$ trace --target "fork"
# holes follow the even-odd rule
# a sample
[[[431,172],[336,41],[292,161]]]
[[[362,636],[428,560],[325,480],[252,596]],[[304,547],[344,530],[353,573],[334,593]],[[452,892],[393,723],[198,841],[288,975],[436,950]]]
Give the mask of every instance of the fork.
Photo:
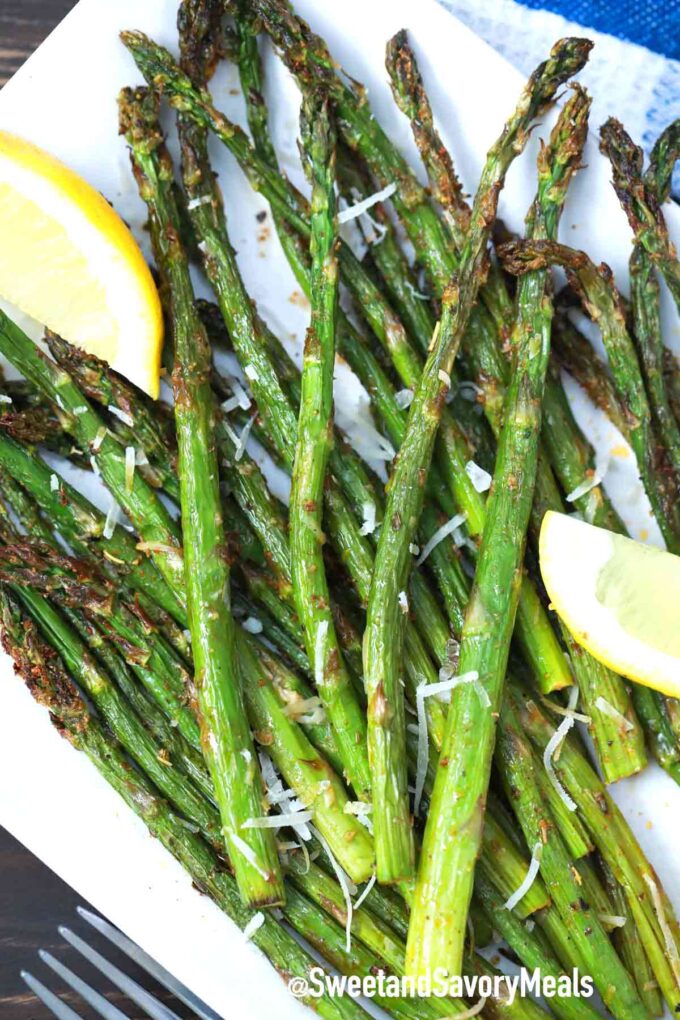
[[[77,907],[78,915],[186,1005],[201,1020],[221,1020],[220,1016],[211,1009],[189,989],[138,946],[105,920],[82,907]],[[61,937],[153,1020],[181,1020],[177,1013],[161,1002],[67,927],[61,925],[58,930]],[[129,1020],[128,1016],[47,951],[39,950],[39,958],[89,1005],[103,1020]],[[58,1020],[83,1020],[77,1012],[28,971],[22,969],[21,978]]]

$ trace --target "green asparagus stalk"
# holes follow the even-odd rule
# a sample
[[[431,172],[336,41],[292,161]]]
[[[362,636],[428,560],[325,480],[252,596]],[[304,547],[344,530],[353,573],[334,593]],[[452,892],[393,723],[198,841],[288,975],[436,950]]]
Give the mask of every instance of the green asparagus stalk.
[[[600,148],[612,164],[614,189],[627,216],[637,244],[642,247],[667,284],[676,304],[680,309],[680,267],[675,249],[670,240],[658,197],[654,189],[646,187],[642,172],[642,150],[636,146],[619,121],[610,117],[600,130]]]
[[[57,407],[62,426],[76,441],[81,448],[90,450],[94,462],[109,490],[127,490],[125,449],[109,434],[104,422],[75,385],[69,375],[41,353],[20,328],[3,313],[0,317],[0,350],[21,373]],[[126,512],[134,528],[144,539],[145,545],[141,551],[152,552],[154,561],[170,587],[177,593],[183,592],[183,569],[178,528],[152,488],[135,472],[133,476],[131,489],[126,498]]]
[[[670,196],[673,172],[679,156],[680,148],[680,120],[676,119],[668,125],[658,138],[654,145],[650,156],[648,169],[645,174],[645,182],[647,186],[655,195],[660,203],[666,202]]]
[[[351,684],[334,624],[322,550],[322,508],[326,467],[332,442],[333,388],[338,271],[335,252],[337,232],[335,201],[335,173],[334,130],[325,105],[312,95],[304,97],[301,115],[301,133],[312,183],[311,253],[312,259],[312,316],[305,342],[300,408],[290,502],[292,577],[298,613],[305,629],[308,659],[313,663],[317,688],[341,745],[365,745],[366,722],[362,709],[353,696],[347,697]],[[348,777],[359,796],[369,796],[370,778],[367,759],[364,767]],[[357,760],[356,752],[345,755],[348,762]]]
[[[566,316],[558,313],[555,318],[553,350],[556,360],[579,384],[585,391],[595,406],[602,410],[623,435],[627,439],[631,420],[620,401],[606,364],[602,361],[592,345]],[[595,523],[594,513],[591,521]]]
[[[615,929],[612,938],[616,948],[629,973],[636,983],[640,997],[651,1016],[662,1016],[664,1012],[664,1004],[637,928],[626,915],[628,908],[625,895],[608,866],[603,863],[602,868],[603,877],[611,900],[613,913],[626,919],[624,925]]]
[[[541,422],[541,401],[549,357],[552,305],[545,292],[547,275],[545,271],[523,280],[517,296],[517,315],[513,336],[514,369],[504,406],[504,425],[499,438],[495,470],[480,553],[462,635],[458,671],[461,676],[471,675],[474,683],[459,685],[452,693],[440,763],[426,827],[408,941],[409,971],[415,974],[432,973],[442,965],[454,971],[460,966],[465,925],[465,910],[470,899],[495,737],[495,728],[517,605],[526,534],[533,497]],[[538,195],[528,215],[529,236],[541,237],[554,232],[574,169],[578,166],[587,131],[589,99],[582,90],[576,89],[560,116],[548,146],[540,151]]]
[[[608,1009],[617,1017],[645,1017],[646,1012],[631,978],[617,956],[595,911],[582,897],[581,890],[572,870],[572,864],[548,810],[544,806],[535,777],[535,758],[507,699],[502,708],[505,725],[499,731],[497,757],[512,804],[528,845],[541,847],[540,869],[561,917],[567,929],[584,971],[591,976]]]
[[[634,420],[629,431],[630,441],[637,459],[638,468],[655,515],[669,550],[676,551],[680,548],[678,537],[677,507],[673,505],[656,461],[656,446],[652,431],[651,415],[635,350],[627,330],[620,299],[611,279],[611,273],[606,266],[597,267],[585,253],[548,241],[510,242],[502,247],[501,254],[505,267],[514,273],[521,274],[541,266],[557,263],[566,269],[572,286],[578,293],[587,311],[600,327],[617,391]]]
[[[24,679],[33,697],[48,709],[55,726],[77,749],[83,751],[131,809],[140,817],[168,851],[186,868],[196,885],[241,927],[245,928],[254,915],[241,902],[236,884],[222,862],[205,842],[185,825],[142,772],[131,769],[122,747],[90,712],[69,675],[55,658],[51,649],[43,644],[18,606],[4,591],[0,591],[3,645],[14,660],[16,669]],[[268,914],[252,936],[254,943],[262,949],[285,980],[298,975],[308,975],[316,963],[272,914]],[[321,1015],[332,1020],[353,1020],[365,1015],[352,999],[334,999],[325,997],[309,1000]]]
[[[599,851],[625,892],[630,914],[639,932],[648,958],[663,996],[672,1012],[680,1002],[680,967],[678,963],[678,925],[669,901],[658,879],[615,803],[585,757],[568,736],[561,746],[559,756],[552,759],[558,776],[569,796],[575,801]],[[542,755],[554,731],[554,727],[536,703],[512,685],[506,692],[506,702],[511,705],[531,741]]]
[[[179,240],[169,187],[174,175],[163,148],[158,123],[158,102],[151,92],[122,92],[119,103],[122,130],[130,146],[134,172],[154,225],[155,254],[163,281],[175,357],[173,376],[187,600],[203,751],[214,782],[226,841],[243,901],[250,906],[282,903],[284,893],[273,831],[247,827],[251,820],[261,816],[257,771],[248,766],[255,752],[244,706],[236,649],[235,626],[229,603],[230,583],[221,510],[217,457],[213,432],[215,401],[210,385],[211,353],[205,330],[195,310],[188,263]]]
[[[398,681],[400,645],[393,635],[399,635],[399,593],[405,589],[411,561],[409,550],[415,539],[415,528],[423,503],[424,490],[418,481],[429,468],[442,407],[450,382],[449,374],[479,288],[486,275],[486,250],[499,193],[507,168],[524,145],[527,127],[544,104],[549,102],[564,74],[579,66],[579,45],[571,40],[555,47],[552,58],[534,73],[501,137],[489,153],[473,208],[472,226],[457,272],[442,300],[442,316],[432,338],[431,349],[410,409],[407,430],[390,482],[385,518],[391,525],[381,531],[368,609],[364,645],[365,680],[369,694],[369,731],[373,776],[375,815],[385,817],[391,845],[383,854],[380,833],[375,832],[379,879],[393,881],[412,873],[413,855],[406,821],[408,813],[402,742],[395,724],[402,719],[398,706],[402,696]],[[381,789],[386,791],[384,804]]]
[[[311,527],[313,515],[301,504],[316,503],[315,512],[320,519],[323,481],[325,471],[323,457],[311,461],[318,465],[319,471],[316,481],[316,498],[309,494],[301,496],[296,518],[294,510],[290,520],[297,523],[301,515],[309,516],[311,526],[307,532],[307,546],[312,541],[316,547],[317,570],[307,571],[308,561],[301,567],[299,543],[302,539],[297,531],[292,531],[293,553],[290,559],[289,575],[293,580],[300,617],[305,626],[308,656],[315,665],[315,673],[325,678],[319,690],[335,733],[349,779],[360,797],[368,792],[368,770],[363,742],[356,740],[356,733],[363,729],[363,715],[343,666],[330,608],[330,600],[324,578],[323,562],[318,545],[319,520],[315,529]],[[214,188],[208,178],[205,130],[183,119],[181,125],[184,178],[190,198],[195,201],[205,196],[211,197]],[[219,209],[204,210],[196,207],[192,214],[199,234],[207,245],[206,259],[226,259],[230,253],[220,244]],[[269,416],[269,422],[288,420],[289,406],[265,356],[252,364],[258,378],[267,370],[269,385],[268,401],[279,391],[281,414]],[[323,619],[328,627],[325,649],[326,669],[319,671],[317,629]],[[239,297],[234,288],[227,293],[222,287],[221,304]],[[294,430],[287,435],[283,449],[290,458]],[[217,224],[218,230],[206,232],[206,227],[211,220]],[[195,61],[189,61],[184,53],[185,67],[193,65],[196,77]],[[258,405],[262,414],[270,414],[261,410],[267,405],[261,400]],[[314,598],[310,597],[309,584],[315,587]],[[258,355],[255,346],[250,344],[251,353]],[[331,357],[331,393],[333,355]],[[315,419],[310,408],[310,421]],[[301,594],[301,584],[306,591]],[[337,670],[332,666],[337,660]],[[256,393],[262,392],[255,385]]]
[[[179,501],[179,490],[176,480],[176,468],[177,452],[169,409],[159,402],[154,403],[144,394],[116,373],[106,370],[105,363],[95,356],[79,350],[54,334],[47,334],[49,349],[56,362],[66,370],[88,398],[108,411],[107,425],[124,445],[144,452],[149,463],[139,463],[136,468],[152,487],[165,489],[171,497]]]
[[[655,425],[673,471],[677,477],[680,472],[680,428],[670,407],[663,376],[663,345],[660,315],[660,296],[659,287],[649,255],[641,246],[636,245],[629,261],[631,296],[635,329],[634,336]]]
[[[675,473],[680,470],[680,429],[670,409],[663,381],[663,342],[661,332],[658,283],[652,266],[657,266],[668,281],[676,258],[668,237],[662,212],[654,187],[648,187],[642,169],[642,150],[634,144],[618,121],[611,119],[601,129],[601,148],[612,164],[614,188],[631,225],[636,241],[630,261],[631,293],[636,338],[649,399],[655,423]],[[668,283],[677,302],[680,293],[680,283]],[[675,275],[680,281],[680,274],[675,270]]]

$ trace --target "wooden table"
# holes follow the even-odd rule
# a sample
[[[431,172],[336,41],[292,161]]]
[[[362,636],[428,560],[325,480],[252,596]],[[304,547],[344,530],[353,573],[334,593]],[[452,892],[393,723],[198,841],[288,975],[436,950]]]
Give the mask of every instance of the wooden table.
[[[4,830],[0,826],[0,1017],[4,1020],[47,1020],[51,1015],[26,988],[19,976],[20,969],[27,969],[56,992],[61,993],[64,986],[37,957],[38,948],[47,949],[115,1003],[131,1018],[142,1018],[144,1014],[120,994],[107,987],[107,982],[59,937],[57,927],[63,923],[77,931],[110,959],[172,1007],[181,1016],[192,1015],[93,931],[76,916],[75,908],[84,902],[64,883]],[[0,86],[6,81],[75,4],[75,0],[0,0]],[[66,993],[62,997],[84,1018],[95,1017],[94,1013],[72,994]]]
[[[4,83],[23,62],[29,54],[33,52],[46,36],[75,4],[74,0],[0,0],[0,85]]]

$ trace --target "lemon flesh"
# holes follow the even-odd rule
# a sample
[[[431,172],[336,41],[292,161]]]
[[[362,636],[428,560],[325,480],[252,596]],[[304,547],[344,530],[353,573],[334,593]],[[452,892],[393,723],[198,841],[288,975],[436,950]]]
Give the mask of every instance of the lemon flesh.
[[[549,511],[544,517],[540,538],[540,568],[551,603],[576,640],[596,658],[620,674],[670,696],[680,696],[680,557],[561,514]]]
[[[0,296],[68,341],[100,357],[154,398],[158,395],[163,326],[159,298],[151,273],[131,232],[108,203],[94,188],[56,159],[19,137],[0,131],[0,218],[5,243],[0,247]]]

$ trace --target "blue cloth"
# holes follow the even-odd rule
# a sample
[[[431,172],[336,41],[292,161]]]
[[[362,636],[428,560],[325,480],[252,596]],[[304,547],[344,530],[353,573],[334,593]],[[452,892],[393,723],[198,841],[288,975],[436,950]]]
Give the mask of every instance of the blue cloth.
[[[646,47],[654,51],[675,59],[680,59],[680,0],[607,0],[519,0],[524,6],[534,9],[550,10],[570,20],[591,28]]]

